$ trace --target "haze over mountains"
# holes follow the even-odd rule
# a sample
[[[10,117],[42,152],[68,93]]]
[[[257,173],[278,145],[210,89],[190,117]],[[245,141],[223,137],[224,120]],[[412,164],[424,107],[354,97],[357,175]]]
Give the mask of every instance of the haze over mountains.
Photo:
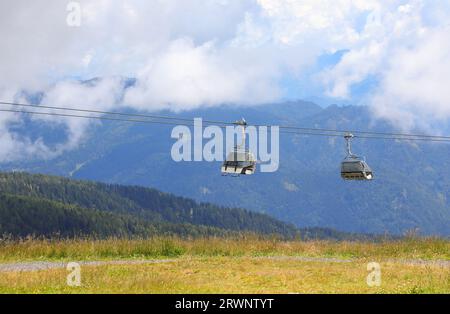
[[[31,160],[1,164],[1,170],[20,170],[60,175],[81,179],[89,179],[112,183],[143,185],[202,201],[233,207],[239,207],[265,213],[300,227],[328,227],[344,231],[364,233],[386,233],[399,234],[417,228],[421,234],[450,236],[450,144],[412,143],[381,140],[355,140],[353,148],[354,152],[365,156],[375,173],[375,180],[371,182],[352,182],[342,181],[339,174],[339,164],[345,155],[344,139],[288,134],[280,134],[280,167],[276,173],[258,173],[252,176],[235,178],[220,176],[220,162],[174,162],[169,154],[175,140],[170,137],[172,128],[168,126],[135,124],[123,122],[103,122],[93,126],[81,146],[50,160]],[[368,108],[362,106],[330,107],[322,108],[312,103],[298,101],[288,103],[264,105],[253,107],[224,106],[178,113],[183,117],[201,117],[212,120],[234,121],[243,117],[251,124],[297,125],[307,127],[381,131],[394,131],[389,124],[373,118]],[[45,128],[36,121],[30,120],[16,127],[16,131],[43,138],[46,143],[59,143],[66,135],[63,128]]]

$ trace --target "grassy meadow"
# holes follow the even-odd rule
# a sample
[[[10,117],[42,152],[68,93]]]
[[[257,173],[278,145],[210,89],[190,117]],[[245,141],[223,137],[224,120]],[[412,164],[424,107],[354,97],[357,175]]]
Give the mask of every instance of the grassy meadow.
[[[236,238],[213,238],[183,239],[171,237],[161,237],[148,239],[68,240],[47,240],[25,239],[20,241],[6,240],[0,241],[0,293],[450,293],[450,240],[430,238],[409,238],[376,242],[294,241],[285,241],[248,236]],[[103,261],[107,264],[81,266],[81,287],[70,287],[65,283],[69,272],[64,268],[30,271],[1,270],[1,265],[40,261],[66,262]],[[381,268],[381,286],[367,286],[366,279],[370,272],[366,269],[369,262],[378,262]],[[150,259],[156,263],[134,263]]]

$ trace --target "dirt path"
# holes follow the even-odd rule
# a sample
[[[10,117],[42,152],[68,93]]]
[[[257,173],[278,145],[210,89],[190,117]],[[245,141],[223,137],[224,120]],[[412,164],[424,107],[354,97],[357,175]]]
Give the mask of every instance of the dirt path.
[[[347,259],[328,257],[313,257],[291,256],[270,256],[268,257],[257,257],[257,259],[262,258],[260,259],[283,260],[294,260],[302,262],[320,262],[325,263],[329,262],[334,263],[347,263],[357,261],[357,259]],[[450,260],[435,260],[413,259],[381,259],[377,261],[380,263],[396,263],[405,265],[422,266],[429,266],[450,267]],[[377,262],[376,257],[372,261]]]
[[[349,263],[354,261],[353,259],[331,258],[333,257],[314,257],[294,256],[263,256],[259,257],[255,257],[255,259],[261,259],[278,261],[291,260],[302,262],[312,262],[331,263]]]
[[[66,262],[54,262],[38,261],[36,262],[26,262],[14,263],[0,264],[0,272],[20,272],[33,271],[53,269],[60,268],[66,268],[68,263]],[[157,259],[153,260],[126,260],[104,261],[82,261],[76,262],[82,266],[91,266],[114,265],[126,265],[145,264],[166,263],[173,262],[176,260],[170,259]]]
[[[382,262],[395,263],[400,263],[405,265],[418,266],[435,266],[447,268],[450,268],[450,260],[432,260],[412,259],[389,259]]]
[[[45,270],[52,269],[63,268],[67,268],[67,262],[59,262],[37,261],[35,262],[24,262],[0,264],[0,272],[21,272]],[[254,259],[260,259],[278,261],[289,260],[293,260],[301,262],[338,263],[350,263],[358,260],[352,259],[333,258],[325,257],[312,257],[290,256],[270,256],[266,257],[251,257]],[[150,260],[124,260],[102,261],[82,261],[76,262],[83,266],[121,265],[151,264],[162,263],[168,263],[178,261],[177,259],[154,259]],[[379,263],[397,263],[406,265],[421,266],[427,266],[450,267],[450,260],[432,260],[410,259],[388,259],[386,260],[380,260]]]

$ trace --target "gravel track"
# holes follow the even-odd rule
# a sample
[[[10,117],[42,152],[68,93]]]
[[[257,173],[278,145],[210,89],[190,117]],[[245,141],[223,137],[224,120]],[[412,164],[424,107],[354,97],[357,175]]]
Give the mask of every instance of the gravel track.
[[[35,261],[37,262],[25,262],[0,264],[0,272],[22,272],[46,270],[62,268],[66,268],[68,263],[64,262]],[[354,259],[329,258],[325,257],[311,257],[289,256],[270,256],[266,257],[254,257],[254,259],[261,260],[271,260],[275,261],[292,260],[303,262],[336,263],[349,263],[357,260]],[[77,263],[82,266],[122,265],[132,265],[149,264],[168,263],[178,261],[177,259],[154,259],[150,260],[124,260],[102,261],[78,261]],[[445,268],[450,267],[450,260],[432,260],[410,259],[390,259],[386,260],[380,260],[380,263],[397,263],[405,265],[420,266],[436,266]]]
[[[67,268],[68,262],[56,262],[38,261],[36,262],[26,262],[14,263],[0,264],[0,272],[21,272],[34,271],[63,268]],[[81,266],[91,266],[114,265],[130,265],[149,264],[166,263],[173,262],[176,260],[170,259],[157,259],[153,260],[133,260],[135,261],[127,260],[103,261],[78,261],[77,263]]]

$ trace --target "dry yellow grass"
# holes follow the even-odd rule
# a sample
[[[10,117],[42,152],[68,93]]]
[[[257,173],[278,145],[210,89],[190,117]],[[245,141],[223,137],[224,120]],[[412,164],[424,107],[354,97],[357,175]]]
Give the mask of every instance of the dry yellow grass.
[[[156,264],[82,266],[82,287],[70,287],[65,283],[68,272],[64,269],[24,272],[0,272],[0,293],[196,293],[450,293],[450,241],[441,239],[410,239],[380,242],[282,241],[245,237],[237,239],[214,238],[189,240],[176,238],[158,238],[143,240],[124,240],[114,239],[98,241],[80,240],[52,241],[37,240],[11,241],[0,242],[0,263],[31,261],[51,261],[130,260],[172,258],[173,262]],[[382,283],[380,287],[369,287],[366,282],[367,274],[367,262],[380,262]]]
[[[66,285],[67,270],[61,269],[32,272],[17,272],[0,274],[0,292],[17,293],[450,293],[450,269],[439,266],[429,266],[409,265],[398,262],[381,262],[381,287],[369,287],[366,282],[368,272],[366,268],[367,261],[361,260],[347,262],[299,261],[295,259],[280,259],[237,257],[207,257],[203,258],[180,258],[173,262],[160,264],[88,266],[82,267],[82,287],[70,287]]]

